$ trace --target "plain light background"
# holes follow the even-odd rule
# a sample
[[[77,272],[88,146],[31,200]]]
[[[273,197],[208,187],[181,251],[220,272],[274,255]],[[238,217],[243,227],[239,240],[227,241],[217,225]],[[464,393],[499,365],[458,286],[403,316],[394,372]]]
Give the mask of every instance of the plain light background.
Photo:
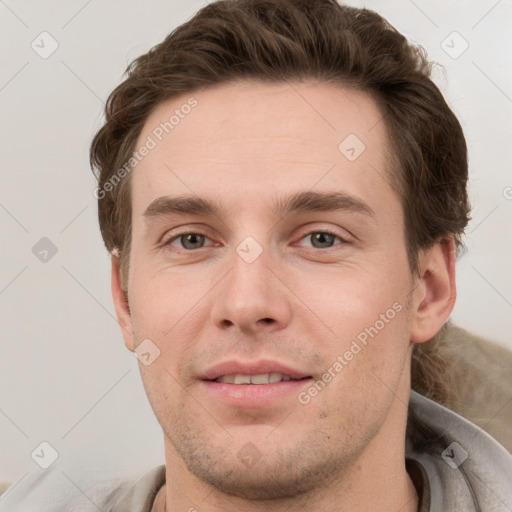
[[[72,479],[78,480],[81,473],[139,473],[164,462],[162,433],[144,394],[135,357],[125,349],[111,300],[109,259],[101,239],[96,217],[95,182],[88,165],[88,145],[101,124],[103,103],[120,80],[129,61],[152,47],[206,4],[203,0],[148,1],[106,0],[0,0],[0,94],[1,158],[0,219],[2,244],[0,274],[1,347],[0,368],[0,481],[18,482],[30,474],[44,471],[31,458],[32,451],[46,440],[60,455],[55,463]],[[452,316],[454,323],[512,348],[512,227],[512,179],[511,168],[512,83],[511,48],[512,4],[509,0],[439,1],[414,0],[373,1],[348,2],[376,10],[413,41],[426,47],[430,58],[445,67],[437,69],[434,78],[464,127],[470,154],[470,197],[473,205],[472,220],[465,239],[468,251],[457,264],[458,301]],[[43,263],[32,250],[43,236],[51,240],[58,252]],[[45,59],[32,48],[32,41],[39,52],[50,51],[53,39],[59,47]]]

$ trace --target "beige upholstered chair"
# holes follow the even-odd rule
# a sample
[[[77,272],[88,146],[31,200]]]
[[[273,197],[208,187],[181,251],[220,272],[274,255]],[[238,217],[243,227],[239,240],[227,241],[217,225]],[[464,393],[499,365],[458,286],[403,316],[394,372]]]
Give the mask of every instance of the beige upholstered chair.
[[[412,371],[412,388],[418,392],[458,413],[486,431],[503,445],[508,451],[512,453],[512,352],[498,344],[448,323],[433,340],[417,345],[413,358]]]

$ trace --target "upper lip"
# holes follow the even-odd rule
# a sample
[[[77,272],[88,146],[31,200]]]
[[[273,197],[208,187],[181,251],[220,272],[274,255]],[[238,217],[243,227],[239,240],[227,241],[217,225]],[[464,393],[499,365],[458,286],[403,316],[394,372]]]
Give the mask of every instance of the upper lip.
[[[267,360],[251,361],[247,362],[232,360],[227,360],[214,365],[205,370],[200,377],[203,380],[214,380],[220,377],[228,375],[258,375],[270,373],[278,373],[289,376],[295,379],[299,379],[310,376],[309,374],[291,367],[283,363],[277,361]]]

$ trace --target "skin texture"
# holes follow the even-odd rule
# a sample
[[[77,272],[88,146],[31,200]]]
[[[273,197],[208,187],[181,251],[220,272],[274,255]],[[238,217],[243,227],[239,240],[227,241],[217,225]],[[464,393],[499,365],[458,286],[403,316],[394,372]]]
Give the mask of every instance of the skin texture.
[[[132,170],[132,238],[128,287],[129,310],[121,292],[117,255],[112,256],[112,287],[114,300],[126,347],[132,351],[146,338],[159,348],[160,354],[149,366],[139,363],[144,388],[164,434],[167,483],[159,493],[152,510],[244,511],[331,510],[417,511],[417,495],[405,469],[404,448],[407,406],[410,389],[410,360],[413,344],[429,340],[448,318],[455,300],[453,240],[448,239],[420,253],[420,275],[412,275],[407,260],[401,205],[389,177],[388,135],[377,103],[365,93],[312,82],[270,84],[243,82],[211,88],[161,103],[148,118],[137,145],[141,146],[154,129],[193,95],[198,105]],[[265,406],[246,408],[227,405],[212,396],[199,377],[206,368],[225,360],[253,361],[261,359],[277,360],[318,380],[350,347],[358,336],[394,307],[400,309],[307,404],[300,403],[295,392]],[[276,199],[299,191],[343,192],[364,201],[374,215],[351,211],[305,212],[277,216],[272,209]],[[192,195],[218,202],[226,210],[216,215],[166,215],[146,221],[144,211],[156,198]],[[356,134],[366,149],[352,162],[337,147],[350,134]],[[235,250],[250,235],[263,250],[250,264]],[[239,454],[249,442],[257,462],[248,465]],[[175,237],[186,232],[202,234],[203,238]],[[314,234],[334,230],[335,237]],[[302,391],[310,389],[312,381],[304,381]]]

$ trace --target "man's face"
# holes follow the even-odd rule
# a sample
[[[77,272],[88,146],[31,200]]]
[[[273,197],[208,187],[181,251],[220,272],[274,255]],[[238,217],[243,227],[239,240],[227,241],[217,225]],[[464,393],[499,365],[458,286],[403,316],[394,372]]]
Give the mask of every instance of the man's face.
[[[292,495],[321,485],[364,459],[378,439],[398,438],[402,445],[409,388],[410,335],[412,322],[410,303],[415,284],[408,265],[400,201],[391,185],[385,126],[377,104],[365,93],[313,83],[267,84],[250,82],[220,86],[162,103],[152,112],[139,138],[137,149],[151,139],[157,143],[134,169],[132,179],[133,224],[128,293],[134,341],[126,338],[131,351],[145,339],[148,348],[157,346],[161,354],[149,365],[140,364],[141,375],[153,410],[164,431],[167,456],[201,480],[231,494],[253,498]],[[302,202],[303,208],[286,211],[287,198],[300,194],[335,194],[339,194],[339,210],[316,208],[318,201]],[[166,200],[185,196],[207,200],[217,206],[216,214],[175,212]],[[182,114],[167,135],[160,125],[179,109]],[[180,109],[192,97],[198,102],[193,108]],[[252,374],[255,384],[234,383],[247,381]]]

